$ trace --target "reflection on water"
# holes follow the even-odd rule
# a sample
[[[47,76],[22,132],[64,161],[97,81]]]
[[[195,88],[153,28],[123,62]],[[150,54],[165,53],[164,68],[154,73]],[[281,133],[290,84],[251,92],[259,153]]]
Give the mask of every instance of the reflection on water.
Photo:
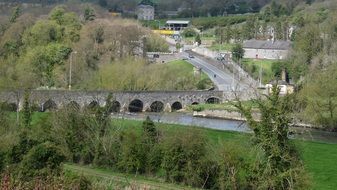
[[[178,113],[136,113],[138,114],[131,113],[123,114],[113,115],[113,118],[121,118],[139,120],[144,120],[148,116],[154,121],[164,123],[185,125],[220,130],[227,131],[231,131],[244,132],[251,133],[251,131],[243,121],[238,121],[219,119],[209,118],[193,117],[192,114]],[[313,129],[303,128],[291,128],[294,133],[291,137],[292,138],[307,140],[318,141],[333,143],[337,143],[337,133],[332,133]]]

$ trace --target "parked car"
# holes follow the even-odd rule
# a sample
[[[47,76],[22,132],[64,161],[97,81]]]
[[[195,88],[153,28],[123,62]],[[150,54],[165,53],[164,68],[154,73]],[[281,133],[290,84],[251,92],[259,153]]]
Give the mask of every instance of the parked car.
[[[191,54],[190,53],[188,57],[190,58],[194,58],[195,57]]]

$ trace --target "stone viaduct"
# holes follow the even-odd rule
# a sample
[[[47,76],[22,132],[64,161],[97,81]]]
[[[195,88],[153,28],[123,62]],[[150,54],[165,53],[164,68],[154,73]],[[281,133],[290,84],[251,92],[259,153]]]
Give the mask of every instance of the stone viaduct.
[[[118,112],[122,111],[129,112],[140,112],[144,111],[155,112],[159,112],[164,111],[168,112],[175,111],[182,109],[189,105],[204,103],[219,103],[225,100],[223,92],[219,91],[124,91],[120,92],[110,91],[77,91],[55,90],[34,90],[29,91],[30,103],[36,107],[40,111],[45,111],[62,108],[69,105],[76,106],[79,110],[88,107],[105,106],[106,104],[107,97],[111,94],[113,98],[113,111]],[[0,92],[0,102],[5,102],[16,109],[22,109],[24,101],[25,92],[21,90],[5,91]]]

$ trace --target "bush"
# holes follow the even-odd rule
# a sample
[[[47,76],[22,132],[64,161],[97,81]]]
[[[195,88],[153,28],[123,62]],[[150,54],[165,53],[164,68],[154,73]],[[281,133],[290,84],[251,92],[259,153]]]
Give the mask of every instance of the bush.
[[[92,189],[92,183],[87,177],[82,175],[80,176],[75,173],[71,171],[66,171],[68,170],[64,171],[64,175],[63,176],[65,181],[68,185],[67,186],[71,187],[70,189],[84,190],[88,190]]]
[[[122,171],[132,173],[143,173],[145,172],[146,164],[146,152],[144,151],[144,147],[142,144],[142,139],[137,135],[133,132],[128,132],[122,136],[121,153],[117,164],[119,169]]]
[[[8,156],[8,160],[10,164],[15,164],[20,163],[23,158],[24,155],[28,153],[31,148],[37,144],[37,142],[36,141],[29,138],[27,133],[28,132],[24,131],[19,135],[19,143],[10,148],[10,149],[7,155]]]
[[[0,108],[5,111],[12,112],[16,112],[17,110],[17,105],[14,103],[3,102],[1,103],[0,104]]]
[[[0,173],[1,173],[4,167],[5,163],[5,155],[0,149]]]
[[[182,182],[189,185],[199,186],[201,182],[201,177],[195,172],[198,170],[201,159],[205,156],[206,150],[206,140],[204,136],[200,132],[195,130],[196,131],[190,131],[187,133],[180,131],[176,133],[171,135],[164,140],[163,147],[163,157],[162,166],[165,172],[166,178],[168,181],[181,183]]]
[[[193,105],[192,108],[193,112],[194,111],[200,112],[206,109],[205,108],[203,105]]]
[[[61,168],[61,164],[64,160],[65,162],[65,157],[63,153],[61,151],[59,147],[49,142],[45,142],[34,147],[24,156],[22,161],[20,164],[20,171],[22,175],[28,179],[31,177],[39,176],[42,177],[46,177],[49,175],[53,174],[57,174],[60,172]]]
[[[183,31],[182,35],[185,37],[195,37],[197,34],[198,33],[194,30],[196,29],[191,28],[187,28]]]

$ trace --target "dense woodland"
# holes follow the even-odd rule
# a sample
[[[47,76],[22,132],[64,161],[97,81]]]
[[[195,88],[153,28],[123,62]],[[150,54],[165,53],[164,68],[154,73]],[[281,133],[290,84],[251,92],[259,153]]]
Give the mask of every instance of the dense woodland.
[[[0,84],[1,88],[50,88],[65,89],[69,84],[70,62],[72,66],[72,85],[74,89],[100,89],[123,90],[177,90],[198,89],[197,84],[201,81],[197,78],[193,77],[193,73],[182,74],[179,68],[173,68],[162,65],[151,64],[143,58],[144,53],[148,51],[159,52],[168,51],[168,47],[162,38],[154,34],[148,29],[144,28],[135,21],[118,18],[96,18],[96,13],[94,9],[88,6],[84,6],[82,12],[76,13],[68,10],[63,6],[59,6],[51,10],[49,14],[41,18],[22,12],[20,7],[14,8],[10,17],[2,24],[0,47],[0,65],[1,69]],[[176,77],[169,73],[177,73]],[[152,73],[147,76],[143,73]]]

